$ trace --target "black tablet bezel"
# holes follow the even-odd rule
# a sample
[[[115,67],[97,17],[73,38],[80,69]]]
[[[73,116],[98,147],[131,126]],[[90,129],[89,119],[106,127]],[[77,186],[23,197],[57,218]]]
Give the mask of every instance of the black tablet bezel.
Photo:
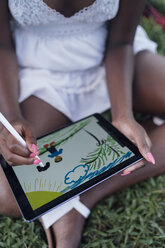
[[[43,214],[49,211],[70,199],[80,194],[109,178],[113,175],[119,172],[128,167],[136,162],[141,160],[143,158],[138,149],[134,144],[121,133],[110,123],[103,117],[99,114],[96,114],[89,116],[78,121],[77,122],[84,120],[93,116],[97,118],[100,126],[110,135],[122,146],[126,146],[136,155],[116,166],[106,171],[92,179],[82,184],[61,196],[55,199],[41,207],[35,210],[32,209],[30,204],[11,166],[8,165],[1,155],[0,161],[4,172],[15,197],[19,206],[21,212],[25,220],[25,221],[29,222],[38,218]],[[73,124],[72,122],[71,124],[40,137],[37,139],[40,139],[50,134],[60,130]]]

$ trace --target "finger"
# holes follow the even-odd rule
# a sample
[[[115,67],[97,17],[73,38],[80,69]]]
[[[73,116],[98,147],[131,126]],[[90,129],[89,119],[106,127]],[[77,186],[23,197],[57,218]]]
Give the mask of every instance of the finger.
[[[151,143],[149,139],[146,134],[142,135],[137,135],[136,138],[136,144],[140,152],[145,159],[153,164],[155,164],[155,160],[151,152],[150,151],[151,145],[150,145]]]
[[[148,151],[147,156],[148,159],[145,159],[153,164],[155,164],[155,159],[151,152],[150,152],[152,145],[152,144],[151,140],[147,134],[145,134],[145,139],[149,149],[149,153]]]
[[[137,170],[138,169],[142,168],[144,165],[144,160],[142,160],[138,162],[124,170],[121,175],[124,175],[122,176],[127,175]]]
[[[29,157],[30,152],[29,151],[26,147],[23,146],[11,135],[10,134],[6,140],[6,143],[11,153],[17,154],[17,155],[25,157]]]
[[[36,140],[36,136],[35,138],[34,132],[32,128],[28,126],[28,127],[25,128],[24,133],[25,138],[28,149],[33,153],[34,152],[38,152],[36,151],[38,150],[33,148],[36,147],[37,142]]]
[[[152,144],[151,140],[147,134],[145,134],[145,139],[147,144],[149,148],[149,150],[151,150]]]
[[[34,153],[31,153],[30,156],[32,158],[36,157],[37,155],[38,157],[40,153],[38,152]]]
[[[1,138],[6,141],[8,148],[9,146],[9,150],[13,153],[15,153],[21,156],[23,156],[28,157],[29,155],[29,151],[26,147],[22,146],[14,136],[10,134],[6,128],[4,128],[4,129],[1,133]],[[20,134],[22,137],[22,131],[21,133],[20,128],[17,127],[17,130]]]
[[[36,158],[24,157],[20,156],[16,154],[13,154],[9,149],[6,143],[2,138],[0,141],[1,145],[0,150],[7,163],[12,166],[21,165],[25,165],[23,164],[29,165],[34,163],[35,159]]]

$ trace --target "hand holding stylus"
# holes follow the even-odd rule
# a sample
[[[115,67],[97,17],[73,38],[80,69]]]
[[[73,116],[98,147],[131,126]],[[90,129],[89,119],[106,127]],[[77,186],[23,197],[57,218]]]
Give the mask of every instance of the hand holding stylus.
[[[10,133],[11,134],[12,134],[19,143],[26,148],[27,148],[27,145],[25,141],[16,130],[8,121],[2,114],[1,112],[0,115],[0,121],[3,125]],[[36,160],[40,163],[36,163],[38,164],[42,167],[44,167],[43,163],[42,162],[38,156],[36,154],[35,158],[34,165]],[[33,143],[32,147],[33,145],[32,149],[36,150],[35,149],[36,146]],[[37,152],[37,151],[33,151],[36,152]]]

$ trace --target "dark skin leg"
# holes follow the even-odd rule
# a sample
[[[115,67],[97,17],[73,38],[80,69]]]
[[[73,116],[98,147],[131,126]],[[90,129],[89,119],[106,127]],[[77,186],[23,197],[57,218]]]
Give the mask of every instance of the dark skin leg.
[[[162,56],[153,54],[147,51],[144,51],[139,53],[136,57],[136,69],[135,73],[134,94],[134,107],[135,109],[145,113],[148,113],[160,115],[165,115],[165,98],[164,94],[165,90],[165,58]]]
[[[147,113],[154,113],[165,114],[165,99],[161,96],[162,92],[165,92],[165,74],[164,70],[159,71],[159,68],[165,68],[165,59],[159,56],[151,54],[147,52],[141,52],[136,57],[136,67],[134,87],[134,98],[135,100],[134,105],[137,110],[146,112]],[[164,152],[165,148],[165,125],[158,127],[152,124],[152,122],[147,122],[143,124],[148,132],[152,142],[152,152],[156,161],[156,166],[146,162],[146,166],[129,175],[123,177],[118,175],[97,186],[81,195],[81,200],[87,207],[91,208],[102,199],[125,187],[129,186],[135,183],[137,183],[150,177],[159,175],[165,172],[165,168],[164,164],[165,156]],[[51,131],[52,129],[69,121],[66,117],[63,116],[47,104],[38,99],[31,97],[22,105],[22,109],[26,118],[36,127],[36,132],[37,136],[41,135],[45,132]],[[84,223],[84,219],[77,211],[73,209],[52,226],[56,237],[56,248],[66,248],[70,247],[74,248],[78,247],[80,241]],[[11,205],[10,209],[6,209],[4,204],[6,197],[5,193],[8,193],[8,200],[10,192],[3,175],[1,171],[0,173],[1,178],[0,187],[4,193],[0,195],[0,209],[1,213],[12,216],[15,215],[19,216],[19,212],[12,197],[10,197]],[[43,110],[45,106],[45,111],[42,111],[43,121],[42,123],[40,114],[41,104],[43,104]]]

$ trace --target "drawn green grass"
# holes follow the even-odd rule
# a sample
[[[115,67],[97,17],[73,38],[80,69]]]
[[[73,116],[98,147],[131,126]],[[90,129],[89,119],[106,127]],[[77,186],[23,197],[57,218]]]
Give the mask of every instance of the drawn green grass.
[[[57,188],[56,183],[56,181],[51,181],[51,180],[35,178],[33,188],[32,186],[32,182],[23,184],[25,193],[29,201],[29,202],[33,209],[34,210],[51,201],[62,195],[62,194],[60,191],[62,184],[61,182]]]
[[[24,181],[23,186],[25,193],[28,193],[34,191],[34,192],[37,191],[44,191],[59,192],[61,188],[62,184],[62,181],[58,187],[56,185],[56,181],[51,181],[51,180],[35,178],[33,186],[35,187],[32,187],[32,182],[26,183]]]

